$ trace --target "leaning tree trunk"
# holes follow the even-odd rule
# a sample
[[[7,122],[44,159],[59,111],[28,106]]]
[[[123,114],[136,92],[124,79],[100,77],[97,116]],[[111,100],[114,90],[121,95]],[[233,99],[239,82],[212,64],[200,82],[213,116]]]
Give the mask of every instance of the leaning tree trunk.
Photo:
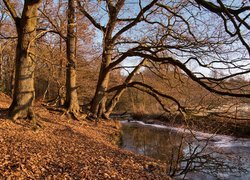
[[[32,107],[35,96],[34,79],[35,59],[35,47],[36,31],[38,12],[38,6],[41,1],[37,0],[35,1],[31,1],[25,0],[24,6],[21,18],[16,18],[15,20],[18,36],[18,40],[16,50],[15,75],[13,99],[11,106],[9,108],[9,114],[12,119],[23,118],[33,118],[33,114]]]
[[[114,45],[114,40],[115,40],[112,36],[114,32],[115,26],[117,22],[118,15],[120,11],[124,4],[124,0],[119,0],[115,5],[113,1],[108,0],[110,1],[106,1],[108,10],[109,19],[106,27],[102,28],[103,32],[103,50],[101,67],[100,69],[98,81],[95,94],[91,104],[90,112],[96,117],[101,118],[108,118],[105,116],[106,108],[106,100],[107,102],[106,90],[108,89],[110,76],[110,71],[109,66],[112,60],[112,57]]]
[[[110,77],[110,72],[107,67],[110,65],[112,56],[113,46],[111,45],[105,45],[103,52],[102,58],[102,62],[100,70],[99,75],[98,81],[94,98],[93,98],[90,111],[92,112],[94,116],[101,118],[108,118],[105,116],[106,108],[106,103],[107,99],[106,94],[106,90],[108,89]]]
[[[119,101],[121,96],[124,92],[126,90],[126,86],[120,86],[118,90],[117,90],[115,94],[110,101],[107,107],[107,109],[105,113],[105,117],[109,118],[110,115],[114,109],[116,105]],[[145,59],[135,67],[133,71],[129,74],[125,80],[124,85],[129,84],[132,80],[132,79],[136,73],[140,70],[141,66],[145,63],[146,60]]]
[[[79,107],[77,92],[76,81],[76,12],[75,14],[76,8],[76,4],[75,0],[69,0],[68,3],[68,25],[67,30],[68,28],[67,39],[67,58],[68,62],[66,72],[66,97],[65,106],[68,110],[69,112],[74,114],[75,115],[79,112],[80,108]]]

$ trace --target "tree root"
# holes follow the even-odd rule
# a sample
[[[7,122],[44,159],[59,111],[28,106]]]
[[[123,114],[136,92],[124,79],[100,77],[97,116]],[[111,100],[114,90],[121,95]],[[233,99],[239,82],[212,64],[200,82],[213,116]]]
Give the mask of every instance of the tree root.
[[[80,121],[80,120],[79,116],[78,118],[79,114],[73,111],[71,111],[68,109],[69,110],[65,110],[65,111],[62,115],[62,116],[66,115],[70,115],[71,118],[75,120]]]
[[[63,107],[59,107],[49,106],[45,104],[42,105],[46,107],[45,108],[49,110],[58,112],[62,112],[62,113],[61,117],[66,115],[70,115],[70,119],[71,118],[78,121],[82,120],[87,118],[87,115],[85,114],[80,115],[80,111],[73,110],[73,108],[70,108],[66,109]]]
[[[43,106],[47,109],[52,111],[63,112],[65,114],[67,110],[66,109],[62,107],[58,107],[50,106],[43,104]]]
[[[31,120],[31,125],[32,125],[31,129],[34,131],[36,131],[41,128],[43,128],[42,124],[39,122],[38,122],[35,118]]]
[[[9,112],[9,117],[13,123],[18,124],[18,119],[22,119],[24,120],[26,119],[31,121],[25,121],[29,123],[26,125],[32,129],[32,130],[36,131],[41,128],[43,128],[42,123],[38,122],[37,117],[36,119],[36,115],[33,110],[32,107],[27,108],[29,109],[23,109],[21,110],[15,109]],[[21,124],[23,124],[22,122]]]

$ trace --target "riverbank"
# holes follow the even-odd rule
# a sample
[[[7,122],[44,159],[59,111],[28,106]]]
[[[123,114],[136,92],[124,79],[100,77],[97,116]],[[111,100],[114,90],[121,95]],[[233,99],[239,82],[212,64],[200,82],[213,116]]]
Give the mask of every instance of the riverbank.
[[[156,115],[134,114],[130,114],[132,115],[128,118],[131,120],[136,120],[141,121],[147,124],[155,124],[164,125],[177,128],[181,128],[204,132],[204,133],[217,134],[233,136],[241,138],[250,138],[250,121],[248,120],[238,120],[221,117],[215,115],[203,116],[192,116],[187,119],[185,119],[180,115],[172,116],[160,115],[162,116]]]
[[[60,113],[50,111],[37,104],[35,110],[40,128],[35,127],[31,122],[24,120],[20,120],[13,122],[6,118],[6,111],[3,110],[8,107],[10,101],[2,96],[0,98],[0,152],[0,179],[4,179],[8,178],[13,179],[101,179],[169,179],[165,172],[165,164],[160,161],[140,155],[121,149],[115,144],[120,131],[119,128],[119,123],[113,121],[99,122],[98,123],[87,121],[75,121],[64,116]]]

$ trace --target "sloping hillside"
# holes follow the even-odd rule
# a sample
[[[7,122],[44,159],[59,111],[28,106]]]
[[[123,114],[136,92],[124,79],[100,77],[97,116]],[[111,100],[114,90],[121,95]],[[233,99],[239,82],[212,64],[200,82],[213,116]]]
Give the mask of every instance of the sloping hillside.
[[[25,179],[29,178],[34,179],[42,179],[46,178],[61,179],[65,178],[70,179],[81,179],[85,178],[92,179],[137,179],[141,178],[146,179],[166,179],[167,177],[164,172],[164,164],[155,160],[120,149],[113,143],[119,134],[118,128],[119,124],[111,121],[107,122],[101,122],[97,124],[93,122],[71,120],[57,112],[51,112],[38,105],[34,108],[37,114],[37,120],[42,127],[37,129],[32,123],[26,120],[20,120],[13,122],[6,118],[6,111],[3,110],[8,107],[11,100],[5,94],[0,94],[0,106],[1,110],[0,123],[0,179],[7,177]]]

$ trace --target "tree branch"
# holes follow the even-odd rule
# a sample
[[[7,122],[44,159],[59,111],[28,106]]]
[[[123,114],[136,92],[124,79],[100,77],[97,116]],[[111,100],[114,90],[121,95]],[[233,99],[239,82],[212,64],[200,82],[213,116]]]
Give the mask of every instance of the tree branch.
[[[142,90],[142,89],[135,86],[139,86],[147,89],[142,91],[144,91],[151,95],[154,94],[153,96],[157,95],[170,100],[176,103],[179,109],[180,110],[185,111],[184,109],[178,101],[179,100],[177,100],[173,97],[165,94],[157,90],[153,87],[144,83],[140,82],[139,82],[133,81],[135,82],[132,82],[125,84],[113,87],[106,91],[108,93],[119,90],[119,89],[128,87],[132,87]]]
[[[139,22],[140,22],[142,17],[146,11],[148,11],[151,7],[155,5],[155,3],[159,0],[153,0],[153,1],[142,9],[141,10],[138,14],[136,18],[130,23],[124,27],[114,35],[113,39],[112,37],[113,42],[122,34],[133,27],[134,26]]]
[[[81,4],[79,0],[77,1],[78,5],[78,8],[88,19],[96,28],[102,31],[104,31],[107,29],[103,26],[102,26],[98,23],[96,21],[85,9]]]
[[[62,30],[59,30],[57,26],[49,16],[43,11],[39,9],[39,10],[46,19],[47,17],[47,19],[52,26],[53,27],[56,29],[54,31],[50,30],[50,32],[53,32],[59,35],[61,35],[59,36],[65,40],[68,38],[64,35],[63,34],[61,31]]]
[[[11,16],[15,22],[19,21],[17,20],[21,18],[19,17],[18,16],[14,8],[11,4],[9,0],[3,0],[4,3],[11,15]]]
[[[215,93],[219,95],[235,97],[241,97],[250,98],[250,94],[236,93],[220,91],[213,88],[209,86],[199,78],[194,75],[192,71],[187,68],[182,62],[171,57],[159,57],[153,56],[149,54],[144,54],[140,52],[129,52],[129,54],[127,54],[127,57],[132,56],[136,56],[144,58],[150,59],[155,62],[160,62],[164,64],[166,63],[166,64],[168,63],[178,67],[188,75],[192,80],[196,82],[204,88],[209,91],[213,93]]]

